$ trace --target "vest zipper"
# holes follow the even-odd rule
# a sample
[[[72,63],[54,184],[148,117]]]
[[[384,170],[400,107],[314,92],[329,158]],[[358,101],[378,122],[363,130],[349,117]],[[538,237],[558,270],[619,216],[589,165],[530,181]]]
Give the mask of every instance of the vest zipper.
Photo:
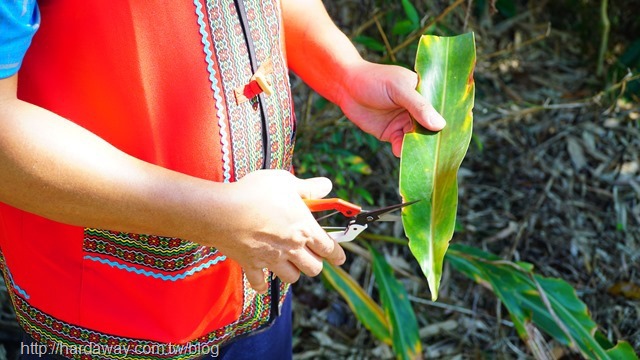
[[[248,49],[250,64],[252,69],[252,73],[255,73],[258,69],[259,65],[256,57],[255,48],[248,22],[246,9],[242,0],[233,0],[239,15],[240,22]],[[270,167],[271,161],[271,140],[269,136],[267,115],[264,106],[264,93],[260,93],[258,96],[258,106],[260,111],[262,123],[263,155],[263,162],[262,169],[266,169]]]
[[[247,45],[249,54],[252,73],[256,72],[259,66],[255,52],[255,48],[251,34],[245,6],[243,0],[233,0],[239,15],[239,20],[245,37],[245,41]],[[271,163],[271,140],[269,136],[267,115],[264,106],[264,93],[258,94],[258,105],[260,110],[262,123],[263,153],[263,169],[269,168]],[[280,315],[279,303],[280,299],[280,280],[271,272],[271,282],[270,292],[271,296],[269,325]]]

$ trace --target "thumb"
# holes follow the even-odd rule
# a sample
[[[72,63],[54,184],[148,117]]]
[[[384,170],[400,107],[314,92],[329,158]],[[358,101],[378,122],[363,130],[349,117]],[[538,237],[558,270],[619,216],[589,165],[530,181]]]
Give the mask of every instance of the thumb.
[[[315,177],[317,178],[303,179],[299,179],[297,186],[297,191],[300,196],[304,199],[317,199],[322,198],[329,194],[332,188],[332,183],[328,178],[324,177]]]
[[[406,108],[414,119],[424,127],[433,131],[439,131],[446,125],[446,121],[444,119],[434,108],[431,103],[430,103],[415,90],[411,89],[405,89],[399,96],[398,103]]]
[[[428,129],[434,131],[440,131],[446,124],[444,118],[435,110],[431,103],[416,90],[416,85],[418,81],[417,74],[409,70],[401,68],[397,77],[398,81],[391,85],[394,85],[389,93],[393,102],[404,108],[408,111],[412,118],[416,120],[419,124]]]

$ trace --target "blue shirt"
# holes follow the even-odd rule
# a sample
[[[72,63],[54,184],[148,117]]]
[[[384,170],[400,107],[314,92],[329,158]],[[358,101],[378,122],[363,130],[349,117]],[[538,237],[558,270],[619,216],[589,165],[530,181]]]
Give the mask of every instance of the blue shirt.
[[[40,15],[36,0],[0,0],[0,79],[9,77],[17,73],[22,63],[25,54],[31,42],[32,38],[40,24]]]

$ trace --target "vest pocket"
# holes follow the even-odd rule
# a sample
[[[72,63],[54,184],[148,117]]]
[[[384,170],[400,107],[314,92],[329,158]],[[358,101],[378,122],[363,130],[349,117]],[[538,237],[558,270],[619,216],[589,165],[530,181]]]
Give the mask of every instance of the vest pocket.
[[[244,300],[242,271],[238,265],[213,248],[206,247],[180,239],[138,234],[132,234],[96,229],[85,229],[83,247],[83,274],[80,315],[83,326],[110,334],[126,337],[173,343],[185,343],[221,329],[235,322],[240,318]]]

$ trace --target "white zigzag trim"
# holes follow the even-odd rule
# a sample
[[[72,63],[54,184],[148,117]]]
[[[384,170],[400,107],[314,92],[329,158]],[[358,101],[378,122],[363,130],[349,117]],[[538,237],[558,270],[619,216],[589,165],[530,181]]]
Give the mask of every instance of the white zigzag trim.
[[[203,7],[199,0],[194,0],[194,4],[196,7],[196,12],[198,16],[198,23],[200,26],[200,33],[202,36],[202,42],[204,47],[205,57],[207,64],[207,69],[209,73],[209,80],[213,83],[211,87],[214,93],[215,104],[219,118],[218,122],[221,140],[223,156],[223,160],[224,182],[227,183],[231,181],[231,170],[229,152],[230,154],[230,145],[228,139],[228,135],[224,119],[225,115],[225,110],[223,106],[223,101],[220,95],[217,78],[215,76],[215,71],[213,68],[213,64],[211,47],[211,43],[208,41],[204,19]]]

